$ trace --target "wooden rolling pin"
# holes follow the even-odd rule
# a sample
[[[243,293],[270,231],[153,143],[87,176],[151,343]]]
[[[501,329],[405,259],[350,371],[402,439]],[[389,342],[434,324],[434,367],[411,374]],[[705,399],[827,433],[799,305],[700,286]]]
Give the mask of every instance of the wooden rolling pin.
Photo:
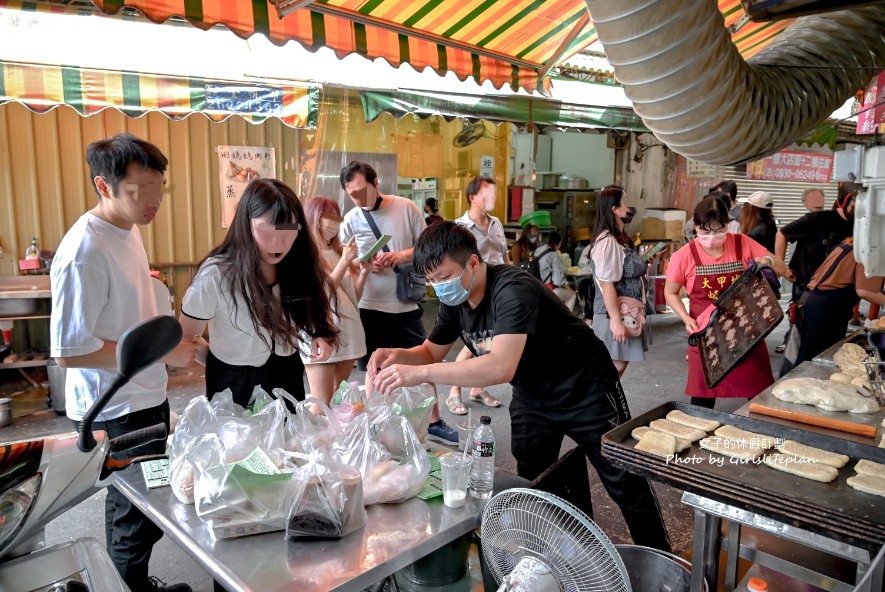
[[[779,408],[754,402],[750,402],[749,408],[750,412],[800,423],[868,437],[875,438],[877,433],[877,427],[810,414]]]

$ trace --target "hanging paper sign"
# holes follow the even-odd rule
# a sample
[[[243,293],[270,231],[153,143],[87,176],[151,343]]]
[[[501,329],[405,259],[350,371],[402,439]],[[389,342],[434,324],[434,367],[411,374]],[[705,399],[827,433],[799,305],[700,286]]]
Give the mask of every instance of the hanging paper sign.
[[[480,160],[480,176],[487,177],[493,177],[494,161],[494,156],[482,156]]]
[[[696,179],[699,178],[717,178],[716,170],[716,166],[709,164],[696,161],[690,159],[686,159],[686,165],[687,177]]]
[[[827,183],[831,181],[833,165],[833,154],[789,150],[783,150],[761,160],[755,161],[747,164],[746,173],[747,178],[752,179],[772,180],[794,182]]]
[[[275,157],[274,148],[267,147],[218,146],[216,150],[219,158],[219,168],[222,206],[222,228],[229,228],[237,208],[240,198],[248,183],[257,178],[275,178]]]
[[[885,122],[885,104],[881,104],[873,108],[873,106],[881,102],[883,94],[885,96],[885,71],[884,71],[872,79],[864,94],[864,99],[861,108],[863,112],[858,115],[858,119],[856,131],[857,135],[868,135],[876,133]]]

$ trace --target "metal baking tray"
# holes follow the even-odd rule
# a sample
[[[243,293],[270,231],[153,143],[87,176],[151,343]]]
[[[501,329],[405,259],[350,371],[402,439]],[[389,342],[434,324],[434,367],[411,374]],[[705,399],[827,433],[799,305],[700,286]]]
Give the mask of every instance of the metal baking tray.
[[[855,474],[853,468],[857,461],[864,458],[885,464],[885,449],[763,421],[671,401],[620,426],[603,436],[603,453],[626,463],[644,461],[644,468],[653,472],[647,476],[655,478],[654,471],[666,471],[666,476],[680,481],[670,483],[680,488],[697,491],[699,484],[709,483],[725,495],[741,496],[749,500],[757,498],[771,508],[800,513],[812,524],[819,519],[835,524],[857,522],[851,531],[881,532],[881,540],[885,543],[885,499],[851,489],[844,481]],[[636,427],[647,426],[652,420],[662,418],[674,408],[693,415],[777,438],[791,439],[804,444],[847,455],[852,459],[839,473],[837,480],[831,483],[820,483],[777,471],[764,465],[732,463],[729,458],[702,450],[697,443],[678,455],[682,462],[667,464],[664,458],[635,450],[636,441],[629,435]],[[710,458],[723,460],[721,465]]]
[[[757,273],[747,270],[742,273],[738,280],[723,292],[715,302],[716,309],[703,330],[691,336],[689,343],[698,346],[707,388],[713,388],[762,341],[785,317],[776,295],[766,279]]]
[[[619,450],[603,449],[605,455],[614,465],[647,478],[662,482],[678,489],[692,492],[714,500],[750,511],[757,515],[784,523],[849,544],[877,551],[885,541],[885,529],[874,530],[867,528],[855,521],[848,519],[838,521],[824,515],[812,516],[806,508],[774,504],[752,491],[746,491],[718,484],[716,480],[671,468],[667,465],[655,465],[642,458],[626,456]]]

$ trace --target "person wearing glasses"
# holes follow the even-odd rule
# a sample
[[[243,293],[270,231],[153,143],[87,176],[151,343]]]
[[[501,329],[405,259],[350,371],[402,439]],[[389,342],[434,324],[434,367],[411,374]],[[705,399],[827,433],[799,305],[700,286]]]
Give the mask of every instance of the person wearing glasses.
[[[313,362],[327,361],[338,345],[338,329],[333,325],[332,314],[336,294],[310,232],[304,231],[305,213],[295,193],[284,183],[273,179],[255,179],[247,186],[241,198],[232,224],[223,242],[211,252],[202,263],[183,300],[180,321],[185,336],[200,340],[208,324],[209,340],[206,367],[206,393],[209,398],[229,387],[237,404],[247,406],[255,386],[259,385],[267,391],[281,387],[299,400],[304,400],[304,366],[298,351],[303,342],[311,341],[309,359]]]
[[[779,277],[786,272],[786,265],[764,247],[747,236],[728,232],[729,213],[724,200],[707,197],[696,206],[693,216],[697,237],[671,256],[665,287],[666,302],[683,321],[689,336],[702,329],[697,320],[712,307],[721,294],[737,280],[745,270],[749,260],[772,267]],[[775,382],[768,351],[763,339],[715,388],[706,388],[698,347],[688,347],[688,382],[685,393],[691,397],[692,404],[710,408],[715,406],[716,398],[753,397]],[[688,293],[690,306],[687,312],[680,295],[683,286]],[[740,328],[735,328],[736,338],[740,339]]]

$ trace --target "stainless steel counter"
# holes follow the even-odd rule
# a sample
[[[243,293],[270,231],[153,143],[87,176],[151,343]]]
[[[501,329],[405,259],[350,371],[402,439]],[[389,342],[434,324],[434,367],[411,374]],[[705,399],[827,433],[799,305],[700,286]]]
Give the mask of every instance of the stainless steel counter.
[[[336,541],[287,541],[283,531],[217,541],[196,514],[194,506],[181,504],[167,487],[147,490],[140,468],[134,467],[117,475],[115,486],[227,590],[234,592],[262,592],[295,591],[299,592],[358,591],[378,582],[478,527],[485,504],[469,496],[464,508],[454,509],[445,507],[441,497],[425,502],[418,499],[395,505],[376,505],[368,508],[368,523],[363,529]],[[494,492],[516,487],[528,487],[529,481],[498,469],[495,477]]]

